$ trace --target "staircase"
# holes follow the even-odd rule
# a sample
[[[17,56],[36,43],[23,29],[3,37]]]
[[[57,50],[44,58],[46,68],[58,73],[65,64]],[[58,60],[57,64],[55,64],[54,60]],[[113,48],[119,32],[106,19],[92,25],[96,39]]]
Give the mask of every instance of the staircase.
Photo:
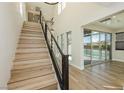
[[[13,68],[11,72],[11,78],[8,83],[8,89],[15,90],[28,90],[33,89],[31,90],[48,89],[53,89],[53,90],[57,89],[57,79],[56,79],[54,70],[52,64],[48,49],[46,44],[45,40],[41,27],[39,23],[25,22],[22,30],[20,38],[17,49],[14,62],[13,64]]]

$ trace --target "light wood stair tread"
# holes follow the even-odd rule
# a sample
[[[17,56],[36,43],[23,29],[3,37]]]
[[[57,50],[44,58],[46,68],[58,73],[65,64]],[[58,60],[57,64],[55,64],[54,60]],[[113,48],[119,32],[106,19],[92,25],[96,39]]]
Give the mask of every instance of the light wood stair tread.
[[[39,32],[33,31],[30,30],[29,32],[28,30],[26,31],[21,30],[23,31],[21,33],[27,34],[25,33],[32,34],[36,34],[40,35],[44,33],[43,32]]]
[[[53,70],[46,68],[48,69],[41,69],[43,70],[39,69],[25,72],[12,73],[10,82],[9,83],[15,82],[19,81],[33,78],[46,75],[49,74],[55,73],[52,71]]]
[[[40,39],[42,40],[36,39],[20,39],[19,43],[26,44],[27,43],[28,44],[32,43],[33,44],[37,44],[41,43],[42,44],[46,44],[45,41],[46,40]]]
[[[23,28],[38,28],[39,29],[40,28],[41,30],[41,26],[36,26],[24,25]]]
[[[25,32],[29,31],[30,32],[42,32],[41,29],[35,29],[29,28],[31,29],[27,28],[23,28],[22,31]]]
[[[43,29],[39,26],[35,27],[37,26],[33,26],[33,27],[28,25],[24,25],[23,28],[28,28],[37,29],[41,29],[39,30]]]
[[[52,65],[43,65],[45,66],[41,66],[33,67],[29,69],[30,68],[22,69],[13,69],[11,70],[13,74],[14,72],[16,76],[17,73],[23,73],[32,71],[36,71],[37,73],[37,69],[38,70],[51,69],[53,72],[52,67]]]
[[[25,28],[24,26],[22,30],[26,30],[24,29],[28,30],[27,29],[35,30],[39,30],[41,33],[42,30],[41,29],[43,28],[39,27],[41,28],[37,27],[31,27],[25,26]]]
[[[25,22],[24,25],[35,26],[42,26],[38,23],[30,22]]]
[[[40,27],[42,25],[38,24],[36,24],[32,23],[34,24],[30,23],[25,23],[24,26],[31,26]]]
[[[50,62],[43,62],[45,63],[41,62],[43,63],[40,62],[38,63],[33,63],[22,65],[24,64],[19,65],[15,65],[14,64],[13,69],[25,69],[35,67],[48,65],[52,65],[51,64]]]
[[[14,65],[27,64],[35,63],[39,63],[40,61],[40,63],[44,62],[42,63],[47,62],[51,62],[51,60],[47,58],[48,59],[41,59],[33,60],[29,60],[17,61],[14,62]]]
[[[48,49],[46,48],[21,48],[17,49],[16,53],[28,53],[41,52],[48,52]]]
[[[46,53],[42,53],[39,52],[35,53],[16,53],[15,61],[22,60],[31,60],[40,59],[44,59],[49,58],[49,56],[47,52]]]
[[[27,36],[21,36],[20,39],[41,39],[39,40],[43,39],[44,41],[44,38],[42,37],[33,37],[29,36],[31,37]]]
[[[14,64],[26,64],[31,63],[44,62],[50,62],[51,60],[47,58],[48,59],[43,59],[33,60],[29,60],[19,61],[15,61]]]
[[[48,47],[44,44],[18,44],[18,49],[21,48],[45,48]]]
[[[48,74],[50,75],[46,75],[41,77],[33,78],[25,80],[18,82],[7,84],[9,85],[9,89],[42,89],[43,88],[57,83],[55,79],[53,78],[55,77],[54,74]]]
[[[21,33],[21,36],[25,36],[36,37],[43,37],[43,34],[38,34],[26,33]]]
[[[39,66],[50,65],[53,63],[49,61],[51,60],[47,61],[43,60],[45,61],[41,61],[40,59],[38,60],[30,60],[32,61],[29,60],[17,62],[14,62],[13,67],[13,69],[23,69],[24,68],[25,69],[26,68]]]

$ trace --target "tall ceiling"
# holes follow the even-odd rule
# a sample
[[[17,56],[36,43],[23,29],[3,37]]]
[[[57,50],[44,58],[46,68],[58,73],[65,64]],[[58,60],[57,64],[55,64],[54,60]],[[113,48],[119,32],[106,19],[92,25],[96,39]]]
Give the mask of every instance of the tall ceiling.
[[[91,24],[93,24],[99,26],[105,27],[112,30],[117,30],[124,29],[124,11],[121,12],[113,15],[112,15],[108,17],[102,19]]]
[[[54,5],[49,5],[43,2],[27,2],[26,5],[27,10],[34,9],[36,7],[40,7],[43,13],[44,17],[48,20],[52,18],[53,16],[54,11],[53,13],[54,9]]]
[[[119,6],[124,4],[123,2],[95,2],[96,4],[104,7],[114,7]]]

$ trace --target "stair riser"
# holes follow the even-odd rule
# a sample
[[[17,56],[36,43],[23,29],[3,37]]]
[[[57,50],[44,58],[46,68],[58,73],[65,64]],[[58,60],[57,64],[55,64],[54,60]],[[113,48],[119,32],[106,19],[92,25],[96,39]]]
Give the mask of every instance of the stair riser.
[[[30,40],[26,39],[20,39],[19,44],[42,44],[42,45],[46,44],[44,40],[35,40],[37,39],[33,40],[28,39]]]
[[[23,31],[20,33],[26,34],[30,34],[39,35],[43,35],[43,32],[39,32],[31,31]]]
[[[30,89],[33,90],[31,89],[37,90],[41,90],[39,89],[46,90],[53,90],[57,89],[57,82],[56,84],[55,80],[50,80],[46,83],[47,82],[44,82],[40,83],[35,85],[37,86],[33,87],[33,86],[28,89]],[[45,85],[41,88],[40,84]],[[55,87],[56,85],[56,89]]]
[[[36,28],[41,29],[41,26],[36,26],[24,25],[23,28],[27,27],[28,28]]]
[[[36,26],[24,25],[23,28],[27,27],[28,28],[32,28],[41,29],[41,26]]]
[[[13,80],[12,78],[11,81],[8,83],[12,83],[23,80],[30,79],[30,77],[34,78],[39,77],[50,74],[51,74],[55,73],[51,71],[52,70],[46,69],[44,70],[40,70],[36,73],[35,71],[35,74],[32,70],[32,73],[18,74],[18,72],[16,76],[14,75],[15,76],[12,75]],[[28,74],[28,75],[27,76],[27,74]]]
[[[34,39],[45,40],[43,37],[33,37],[25,36],[21,36],[20,39]]]
[[[51,69],[52,69],[52,65],[48,65],[46,66],[42,66],[44,67],[39,66],[36,68],[37,67],[33,67],[29,69],[24,69],[18,70],[12,69],[12,74],[15,74],[28,72],[36,71],[37,73],[37,70],[42,70],[42,71],[46,69]],[[52,71],[53,70],[51,70],[51,71]]]
[[[57,90],[57,86],[58,87],[56,83],[55,84],[45,87],[41,89],[38,90]]]
[[[42,66],[40,67],[51,65],[51,63],[43,63],[39,64],[35,64],[25,65],[14,65],[13,68],[15,70],[28,69],[33,68],[31,67],[35,67]]]
[[[27,54],[29,55],[25,54],[20,54],[22,55],[18,54],[17,53],[16,57],[15,61],[18,61],[21,60],[19,61],[24,60],[33,60],[37,59],[35,60],[40,59],[44,59],[49,58],[48,54],[34,54],[34,53],[31,55]]]
[[[16,53],[35,53],[39,52],[46,53],[48,52],[48,49],[46,48],[37,48],[35,49],[17,49]]]
[[[30,34],[21,34],[21,36],[28,37],[33,37],[44,38],[44,35],[40,35]]]
[[[51,62],[49,61],[42,61],[44,62],[40,61],[36,61],[32,62],[34,61],[30,62],[30,60],[28,61],[24,61],[16,62],[12,65],[17,66],[24,66],[31,65],[35,64],[33,65],[37,64],[46,65],[47,64],[51,64]]]
[[[24,26],[26,25],[33,26],[37,27],[35,26],[42,26],[38,23],[27,22],[27,24],[25,21]]]
[[[20,83],[21,82],[17,83],[13,83],[11,84],[13,85],[9,84],[10,88],[9,86],[9,89],[14,89],[12,88],[16,89],[34,89],[33,86],[37,86],[34,84],[36,84],[41,83],[40,85],[40,87],[42,87],[44,86],[41,86],[42,82],[45,82],[46,79],[50,80],[51,79],[55,76],[52,75],[47,75],[49,76],[45,76],[34,79],[34,81],[31,80],[31,79],[23,81]],[[36,83],[36,82],[37,82],[38,83]],[[46,83],[47,83],[47,82],[46,81]],[[10,86],[10,85],[11,85],[12,86]],[[31,86],[28,86],[29,85]],[[31,87],[32,87],[32,88],[31,88]]]
[[[19,61],[15,61],[14,64],[16,65],[23,64],[27,64],[30,63],[28,64],[32,63],[45,62],[51,62],[51,60],[49,59],[40,59],[38,60],[31,60]]]
[[[39,25],[38,25],[26,24],[23,26],[34,27],[41,27],[40,23]]]
[[[46,48],[47,46],[46,45],[36,44],[19,44],[17,49],[24,48]]]
[[[22,33],[25,32],[31,32],[40,33],[44,33],[40,31],[42,30],[40,30],[36,29],[38,30],[34,29],[22,29]]]
[[[21,30],[27,29],[28,30],[37,30],[41,31],[41,28],[37,28],[31,27],[25,27]]]

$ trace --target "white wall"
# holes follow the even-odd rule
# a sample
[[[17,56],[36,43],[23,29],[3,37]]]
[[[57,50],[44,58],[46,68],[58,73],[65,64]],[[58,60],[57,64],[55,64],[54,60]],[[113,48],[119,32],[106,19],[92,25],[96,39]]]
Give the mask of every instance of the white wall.
[[[54,7],[53,5],[49,5],[42,2],[30,2],[26,3],[26,5],[27,11],[33,8],[34,10],[36,6],[37,7],[40,7],[45,18],[47,20],[51,19],[53,17],[53,13]]]
[[[20,12],[20,8],[19,3],[0,3],[0,89],[5,89],[7,87],[7,83],[10,77],[10,71],[12,67],[12,63],[14,58],[16,47],[19,37],[24,17],[24,15],[21,15]],[[23,11],[24,9],[24,2],[23,4]]]
[[[104,18],[104,17],[121,10],[124,9],[124,4],[122,3],[121,3],[117,5],[113,4],[114,6],[111,5],[110,7],[108,6],[100,5],[97,3],[66,3],[66,7],[59,16],[58,14],[57,16],[57,5],[56,8],[54,10],[55,21],[54,28],[57,35],[61,35],[59,34],[67,32],[70,31],[72,31],[72,64],[76,67],[80,69],[83,69],[84,68],[82,58],[83,60],[82,51],[83,53],[82,42],[83,42],[82,37],[82,30],[81,26],[84,25],[89,24],[87,23],[93,22],[99,19]]]

